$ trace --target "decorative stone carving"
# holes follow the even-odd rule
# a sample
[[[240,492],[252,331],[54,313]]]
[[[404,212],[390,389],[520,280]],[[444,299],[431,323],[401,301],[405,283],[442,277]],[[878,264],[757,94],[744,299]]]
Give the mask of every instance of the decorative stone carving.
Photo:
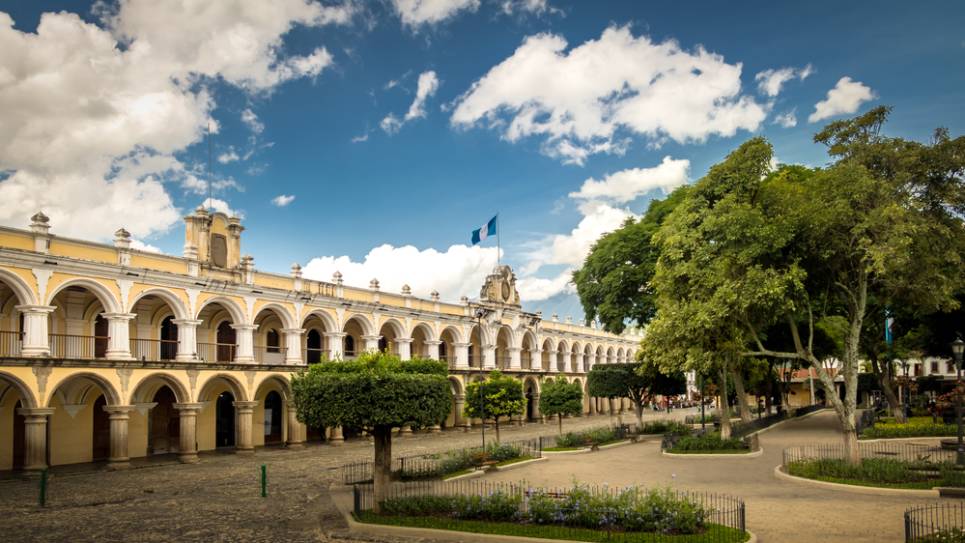
[[[486,281],[480,292],[480,298],[483,302],[498,303],[518,307],[521,305],[519,294],[516,285],[516,277],[510,266],[506,265],[501,265],[491,274],[487,276]]]

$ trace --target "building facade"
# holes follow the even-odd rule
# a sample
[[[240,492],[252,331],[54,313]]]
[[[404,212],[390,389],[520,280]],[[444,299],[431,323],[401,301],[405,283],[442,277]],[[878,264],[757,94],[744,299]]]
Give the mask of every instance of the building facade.
[[[528,401],[525,420],[539,420],[538,399],[542,381],[561,375],[585,385],[585,375],[593,365],[633,360],[640,337],[611,335],[601,330],[522,311],[512,269],[503,265],[488,277],[478,300],[447,303],[434,291],[429,299],[416,298],[406,286],[399,294],[380,291],[377,279],[366,289],[345,286],[338,272],[329,283],[305,279],[296,263],[288,276],[256,271],[253,258],[241,254],[241,220],[200,209],[185,217],[185,244],[182,258],[134,250],[126,230],[118,229],[112,246],[53,235],[49,218],[38,212],[27,230],[0,228],[0,469],[41,469],[47,466],[106,460],[113,467],[125,467],[131,458],[176,452],[183,462],[197,462],[199,451],[228,447],[247,453],[262,445],[283,444],[296,448],[309,439],[328,439],[335,445],[343,439],[342,429],[309,429],[299,422],[290,395],[290,376],[323,359],[348,359],[365,350],[387,350],[405,359],[418,356],[448,361],[454,402],[444,429],[464,428],[474,423],[461,417],[466,383],[498,368],[523,380]],[[583,411],[588,414],[623,408],[587,397]]]

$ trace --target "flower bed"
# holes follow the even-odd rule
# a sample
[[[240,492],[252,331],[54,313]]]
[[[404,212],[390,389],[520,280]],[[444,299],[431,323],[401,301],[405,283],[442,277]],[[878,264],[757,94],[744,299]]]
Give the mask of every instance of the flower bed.
[[[750,446],[745,440],[738,438],[722,439],[718,432],[709,432],[703,435],[686,435],[673,440],[671,446],[667,448],[667,452],[675,454],[712,454],[716,453],[725,454],[745,453],[750,452]]]
[[[487,445],[485,449],[464,449],[451,451],[437,455],[431,459],[436,460],[434,469],[422,469],[407,471],[403,468],[394,474],[398,480],[410,480],[445,477],[466,472],[490,464],[501,465],[515,461],[529,460],[532,456],[525,454],[520,446],[510,443],[503,444],[494,443]]]
[[[921,489],[929,489],[935,487],[965,487],[965,473],[950,462],[929,462],[925,460],[907,460],[887,458],[865,458],[857,465],[853,465],[840,458],[814,458],[789,462],[785,468],[790,475],[829,482],[865,486],[874,486],[890,488]]]
[[[589,430],[581,432],[572,432],[556,437],[556,442],[554,447],[545,449],[546,450],[568,450],[603,445],[626,439],[626,433],[620,428],[610,428],[608,427]]]
[[[620,534],[620,541],[685,541],[689,542],[746,541],[743,502],[726,496],[693,495],[668,489],[646,490],[631,487],[613,490],[582,485],[559,491],[526,488],[516,485],[492,486],[453,483],[426,487],[399,488],[397,494],[381,502],[381,513],[376,514],[360,506],[367,501],[356,486],[356,518],[363,522],[513,535],[588,541],[606,541],[614,534]]]
[[[914,437],[947,437],[956,435],[957,429],[955,425],[936,422],[930,417],[912,417],[905,423],[898,423],[892,418],[882,418],[873,425],[862,432],[861,438],[866,439],[901,438]]]
[[[681,422],[672,420],[657,420],[645,423],[642,428],[636,431],[637,434],[685,434],[691,431],[690,426]]]

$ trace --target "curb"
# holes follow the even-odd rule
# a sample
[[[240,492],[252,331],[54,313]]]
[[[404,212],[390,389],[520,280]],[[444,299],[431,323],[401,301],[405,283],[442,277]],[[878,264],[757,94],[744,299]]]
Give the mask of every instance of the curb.
[[[542,453],[544,455],[558,455],[579,454],[583,454],[591,452],[591,448],[577,448],[579,449],[560,451],[551,451],[543,450]]]
[[[524,467],[530,464],[545,461],[549,459],[546,457],[540,457],[514,463],[502,466],[494,466],[494,470],[498,472],[512,470],[520,467]]]
[[[953,438],[957,436],[921,436],[917,437],[887,438],[861,439],[859,436],[858,443],[891,442],[906,442],[930,440],[939,440]]]
[[[459,480],[464,479],[476,478],[481,477],[486,474],[484,470],[475,469],[468,473],[452,477],[447,478],[443,478],[442,481],[446,482]]]
[[[618,447],[628,445],[634,443],[632,440],[625,440],[597,447],[597,450],[604,450]]]
[[[352,496],[350,491],[332,492],[332,500],[339,512],[347,523],[349,532],[374,536],[388,536],[394,539],[401,537],[422,540],[430,539],[434,541],[484,543],[504,542],[509,543],[545,543],[549,542],[564,543],[579,543],[572,540],[538,538],[492,534],[486,534],[448,530],[362,523],[355,520],[352,515]],[[749,538],[745,543],[757,543],[758,539],[753,532],[747,531]]]
[[[827,411],[832,408],[822,408],[807,414],[803,415],[799,417],[793,417],[785,419],[765,428],[751,433],[744,437],[748,437],[760,434],[786,423],[792,421],[801,420],[823,412]]]
[[[705,454],[699,453],[690,454],[670,453],[662,450],[661,452],[663,456],[677,458],[715,458],[719,459],[726,458],[739,458],[743,459],[760,457],[763,453],[764,450],[762,446],[755,451],[747,453],[709,453]]]
[[[846,484],[815,480],[796,476],[786,473],[781,465],[774,467],[774,475],[778,478],[799,484],[831,490],[835,490],[859,494],[886,496],[898,496],[932,498],[940,498],[939,490],[935,488],[929,490],[921,489],[904,489],[863,486]]]

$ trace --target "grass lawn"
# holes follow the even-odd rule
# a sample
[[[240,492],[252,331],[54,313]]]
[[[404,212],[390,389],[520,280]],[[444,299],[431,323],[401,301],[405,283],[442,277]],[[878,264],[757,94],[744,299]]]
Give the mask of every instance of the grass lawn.
[[[550,447],[542,449],[545,452],[557,452],[572,451],[581,450],[585,447]]]
[[[725,449],[703,450],[678,450],[672,449],[667,451],[668,453],[677,454],[747,454],[753,452],[749,449]]]
[[[786,468],[790,475],[822,481],[860,486],[905,489],[930,489],[934,487],[963,487],[963,477],[953,467],[946,465],[934,465],[933,473],[926,474],[913,463],[893,459],[865,458],[857,465],[851,465],[841,459],[814,459],[790,463]]]
[[[460,520],[436,517],[411,517],[378,515],[369,511],[365,511],[355,517],[360,522],[384,525],[439,529],[475,533],[504,535],[553,539],[561,539],[591,542],[606,542],[611,539],[606,531],[590,529],[514,523],[508,522],[492,522],[473,520]],[[715,524],[708,524],[706,530],[701,534],[667,535],[644,532],[619,533],[620,541],[631,543],[639,543],[659,541],[689,543],[706,543],[726,541],[743,542],[749,539],[748,533],[741,534],[739,530]]]
[[[896,423],[893,418],[883,418],[875,423],[872,427],[865,429],[860,436],[861,439],[876,439],[922,437],[948,437],[956,435],[957,427],[952,424],[944,424],[939,418],[937,423],[929,416],[923,417],[910,417],[906,423]]]

